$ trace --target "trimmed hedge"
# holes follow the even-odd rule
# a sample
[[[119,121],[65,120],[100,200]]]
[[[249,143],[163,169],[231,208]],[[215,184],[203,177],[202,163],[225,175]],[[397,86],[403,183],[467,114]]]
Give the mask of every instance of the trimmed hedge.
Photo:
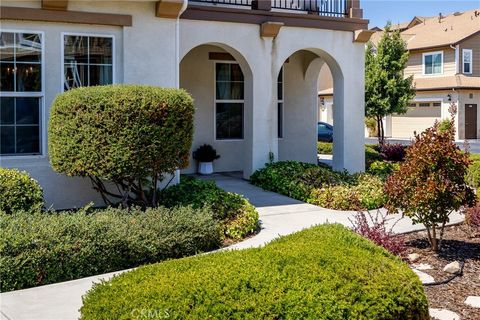
[[[159,197],[160,204],[167,207],[186,206],[190,205],[194,208],[199,208],[210,207],[213,213],[215,219],[220,221],[224,237],[228,239],[239,240],[256,231],[259,226],[259,215],[255,208],[243,197],[237,194],[225,191],[216,186],[215,181],[207,181],[198,179],[188,176],[182,176],[179,184],[170,187],[160,192]]]
[[[144,212],[138,209],[126,210],[109,208],[88,213],[86,209],[75,212],[56,213],[52,212],[31,214],[19,213],[8,215],[0,212],[0,285],[2,292],[75,279],[124,269],[172,258],[178,258],[217,248],[221,245],[218,222],[212,218],[212,213],[206,209],[196,210],[189,207],[170,209],[163,208],[151,209]]]
[[[322,225],[280,238],[261,248],[222,252],[170,261],[148,266],[120,275],[105,283],[95,285],[83,298],[83,305],[80,311],[82,320],[147,318],[152,315],[169,319],[342,319],[425,320],[429,319],[427,302],[421,282],[406,264],[380,247],[339,225]]]
[[[368,174],[358,174],[350,175],[345,172],[335,172],[330,169],[312,164],[290,161],[281,161],[274,163],[268,164],[263,168],[256,171],[251,177],[251,183],[267,190],[283,194],[296,199],[331,209],[344,210],[375,209],[383,206],[385,199],[383,191],[383,181],[378,177]]]
[[[368,169],[373,162],[383,160],[383,158],[378,150],[378,146],[376,145],[368,144],[370,145],[365,145],[365,161],[367,169]],[[317,142],[317,153],[320,154],[325,154],[332,155],[333,153],[333,143],[325,142]]]
[[[42,209],[44,205],[43,195],[43,191],[38,182],[30,177],[25,171],[21,172],[15,169],[0,168],[0,211],[10,214],[19,211],[24,211],[35,212]]]
[[[140,205],[144,207],[157,205],[153,194],[156,190],[156,184],[149,182],[160,180],[168,173],[173,174],[176,170],[187,166],[192,142],[194,109],[193,100],[187,92],[181,89],[164,88],[140,85],[110,85],[106,86],[82,87],[58,95],[52,105],[48,133],[49,154],[52,167],[56,171],[71,176],[90,177],[97,191],[101,192],[108,205],[126,199],[124,205]],[[117,192],[117,188],[108,191],[103,182],[105,180],[115,183],[119,191],[112,200],[112,193]]]

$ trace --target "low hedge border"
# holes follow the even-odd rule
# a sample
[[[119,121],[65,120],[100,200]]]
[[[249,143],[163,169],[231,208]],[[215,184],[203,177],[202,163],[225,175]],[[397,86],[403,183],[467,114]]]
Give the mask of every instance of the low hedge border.
[[[125,210],[111,208],[89,212],[85,209],[74,212],[18,213],[10,214],[0,213],[0,287],[2,292],[75,279],[129,268],[173,258],[178,258],[221,247],[220,228],[210,209],[194,209],[187,207],[169,209],[163,208],[142,210],[138,209]]]
[[[153,314],[168,319],[342,319],[425,320],[429,319],[427,302],[421,282],[406,264],[383,249],[339,225],[322,225],[280,238],[261,248],[223,252],[169,261],[154,265],[146,266],[118,276],[107,282],[95,285],[83,298],[81,311],[81,320],[124,319],[141,319]]]

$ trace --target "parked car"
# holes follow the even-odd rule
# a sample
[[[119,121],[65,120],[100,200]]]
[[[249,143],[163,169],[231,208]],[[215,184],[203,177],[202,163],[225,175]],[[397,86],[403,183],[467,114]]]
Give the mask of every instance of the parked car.
[[[327,123],[323,122],[318,122],[317,125],[317,135],[318,141],[329,142],[333,142],[333,126]]]

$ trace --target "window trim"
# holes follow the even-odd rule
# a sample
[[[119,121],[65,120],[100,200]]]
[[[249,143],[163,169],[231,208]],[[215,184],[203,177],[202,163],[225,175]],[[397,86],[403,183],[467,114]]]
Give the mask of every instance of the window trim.
[[[465,74],[469,74],[469,75],[473,74],[473,50],[471,49],[462,49],[462,73]],[[465,72],[465,66],[464,57],[466,52],[469,52],[470,54],[470,60],[468,63],[470,66],[470,72]]]
[[[65,36],[78,36],[91,37],[95,37],[112,38],[112,84],[117,84],[116,77],[116,47],[115,36],[114,34],[94,33],[69,32],[61,32],[60,43],[61,54],[60,83],[61,81],[60,88],[60,92],[65,92],[64,70],[65,64],[64,48],[65,44],[64,40]]]
[[[0,159],[4,160],[19,159],[23,159],[27,160],[32,159],[43,159],[47,157],[47,124],[45,101],[45,86],[46,88],[45,79],[45,31],[38,31],[34,29],[30,30],[26,29],[2,29],[1,32],[10,33],[35,33],[40,35],[42,43],[41,55],[41,59],[40,63],[41,67],[41,73],[40,77],[41,81],[41,91],[33,92],[6,92],[0,91],[0,96],[5,97],[30,97],[39,98],[40,100],[39,106],[41,109],[39,113],[39,122],[40,139],[39,144],[40,152],[37,154],[18,154],[0,155]]]
[[[216,88],[217,64],[237,64],[241,68],[237,61],[225,60],[214,60],[213,85],[214,109],[213,116],[214,120],[213,125],[213,136],[215,142],[226,142],[245,141],[245,92],[244,93],[244,100],[218,100],[216,94]],[[242,118],[242,128],[243,138],[227,139],[217,139],[216,131],[217,123],[217,103],[243,103]],[[245,77],[244,79],[244,86],[245,84]],[[245,85],[243,90],[245,91]],[[243,69],[242,72],[243,74]]]
[[[442,76],[444,73],[444,51],[442,50],[443,51],[426,52],[422,53],[422,74],[425,76]],[[441,72],[439,73],[426,74],[425,71],[425,57],[431,55],[437,55],[435,54],[440,54],[441,56]]]

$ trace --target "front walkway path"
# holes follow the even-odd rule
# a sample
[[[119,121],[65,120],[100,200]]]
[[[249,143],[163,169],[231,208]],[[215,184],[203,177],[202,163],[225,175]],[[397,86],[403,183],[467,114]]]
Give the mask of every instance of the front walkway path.
[[[328,223],[339,223],[351,227],[350,219],[354,218],[355,212],[347,212],[325,209],[258,188],[241,179],[234,176],[215,174],[207,179],[214,179],[220,187],[228,191],[244,195],[258,210],[262,224],[262,230],[255,236],[228,248],[237,249],[260,246],[281,235],[286,235],[317,224]],[[101,275],[50,285],[4,293],[0,294],[0,320],[28,320],[32,319],[45,320],[72,320],[77,319],[79,315],[78,311],[82,304],[81,297],[91,287],[93,282],[97,282],[111,278],[116,273]],[[413,226],[409,218],[403,218],[395,225],[394,232],[407,232],[421,229],[421,225]],[[462,215],[454,214],[451,219],[452,223],[462,222]],[[392,223],[402,217],[398,215],[392,215]]]

